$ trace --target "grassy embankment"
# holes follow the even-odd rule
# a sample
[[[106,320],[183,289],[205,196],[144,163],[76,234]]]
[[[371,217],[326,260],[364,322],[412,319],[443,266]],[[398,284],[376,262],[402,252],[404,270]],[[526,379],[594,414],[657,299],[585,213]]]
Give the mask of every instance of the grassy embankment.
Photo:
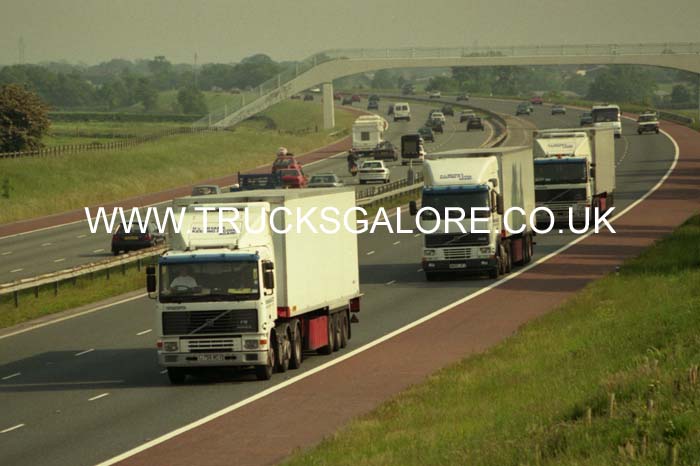
[[[626,262],[619,272],[591,284],[555,311],[524,326],[516,335],[483,354],[471,356],[429,377],[426,382],[399,394],[367,416],[358,419],[310,451],[297,453],[285,465],[345,464],[350,465],[550,465],[700,464],[700,381],[697,376],[700,357],[700,219],[697,215],[667,238],[646,250],[640,257]]]
[[[170,136],[128,149],[70,154],[48,158],[28,158],[0,160],[0,183],[9,182],[9,197],[0,196],[0,224],[121,199],[131,196],[158,191],[213,177],[218,177],[249,169],[271,161],[278,146],[283,145],[295,153],[300,154],[329,143],[347,134],[354,118],[349,112],[337,111],[336,128],[332,130],[322,130],[322,109],[319,102],[284,101],[262,113],[263,120],[247,121],[235,127],[233,131],[208,132]]]

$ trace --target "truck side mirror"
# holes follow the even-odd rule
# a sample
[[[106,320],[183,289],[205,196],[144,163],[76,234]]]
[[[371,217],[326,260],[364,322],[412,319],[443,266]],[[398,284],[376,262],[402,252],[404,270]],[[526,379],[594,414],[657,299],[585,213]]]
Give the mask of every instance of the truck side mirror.
[[[497,208],[497,212],[500,216],[504,214],[504,204],[503,197],[501,194],[497,194],[496,199]]]
[[[417,215],[418,209],[417,210],[417,205],[415,200],[411,200],[410,202],[409,200],[409,212],[411,216],[413,216]]]
[[[591,178],[595,178],[595,167],[592,166],[590,169],[590,176]]]
[[[263,261],[263,284],[264,288],[269,289],[274,289],[274,264],[270,261]]]
[[[148,294],[156,292],[156,282],[155,267],[151,265],[146,268],[146,286]]]

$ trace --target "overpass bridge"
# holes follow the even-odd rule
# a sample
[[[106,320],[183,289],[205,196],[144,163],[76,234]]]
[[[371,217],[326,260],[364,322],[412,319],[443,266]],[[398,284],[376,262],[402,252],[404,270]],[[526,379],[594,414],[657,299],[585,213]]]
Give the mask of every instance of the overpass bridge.
[[[611,64],[647,65],[678,69],[698,74],[698,85],[700,89],[700,43],[651,43],[647,44],[608,44],[487,47],[354,49],[333,49],[316,54],[298,63],[294,69],[289,69],[257,87],[257,98],[234,107],[218,110],[198,121],[195,125],[223,128],[232,126],[299,92],[320,85],[322,89],[324,116],[324,128],[331,128],[335,126],[332,83],[334,79],[363,72],[394,68],[545,65],[580,65]]]

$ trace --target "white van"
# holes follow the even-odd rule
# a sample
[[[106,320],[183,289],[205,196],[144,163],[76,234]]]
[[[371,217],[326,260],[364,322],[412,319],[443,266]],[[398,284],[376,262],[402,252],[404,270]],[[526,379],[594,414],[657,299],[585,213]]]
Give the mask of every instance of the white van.
[[[411,118],[410,113],[410,107],[408,103],[404,102],[394,103],[393,113],[394,117],[394,121],[403,120],[410,121]]]
[[[612,128],[614,133],[614,138],[620,138],[622,133],[621,124],[621,114],[620,107],[616,105],[603,104],[605,105],[593,106],[591,112],[593,120],[593,126],[597,128]]]

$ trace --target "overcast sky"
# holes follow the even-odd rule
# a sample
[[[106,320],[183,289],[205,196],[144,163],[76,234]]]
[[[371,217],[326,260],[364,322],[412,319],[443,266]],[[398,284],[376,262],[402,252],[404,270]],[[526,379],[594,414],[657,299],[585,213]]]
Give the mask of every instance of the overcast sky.
[[[10,64],[18,62],[18,42],[23,36],[25,47],[25,62],[64,60],[91,64],[114,58],[147,58],[164,54],[171,62],[191,62],[196,51],[200,62],[234,62],[253,53],[264,52],[277,60],[302,58],[327,48],[427,46],[499,45],[700,41],[700,0],[370,0],[42,0],[0,0],[0,64]]]

